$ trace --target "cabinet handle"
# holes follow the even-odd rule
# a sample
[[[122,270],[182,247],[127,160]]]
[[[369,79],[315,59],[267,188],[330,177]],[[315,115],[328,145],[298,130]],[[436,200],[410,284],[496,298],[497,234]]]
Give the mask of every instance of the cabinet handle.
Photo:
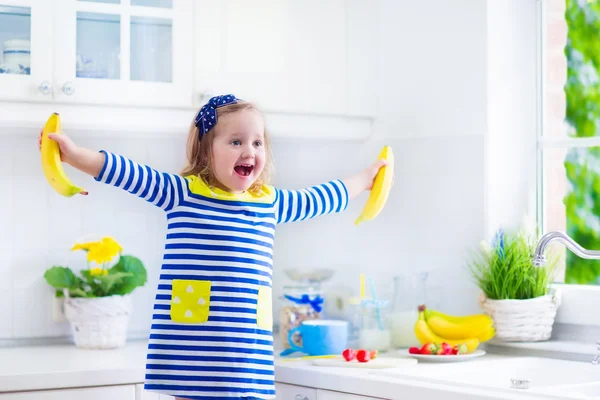
[[[75,92],[75,89],[72,83],[73,82],[67,82],[63,85],[62,89],[63,93],[70,96],[71,95]]]
[[[52,87],[49,81],[42,81],[39,86],[38,88],[41,93],[45,95],[47,95],[51,93]]]

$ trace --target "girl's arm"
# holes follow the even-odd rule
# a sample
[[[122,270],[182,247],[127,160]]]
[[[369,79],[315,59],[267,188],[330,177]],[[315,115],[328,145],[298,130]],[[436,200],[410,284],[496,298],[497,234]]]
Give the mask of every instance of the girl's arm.
[[[61,159],[64,162],[79,170],[88,174],[95,178],[99,175],[105,162],[105,154],[100,152],[93,151],[76,145],[70,138],[63,134],[49,134],[48,137],[58,143],[60,149]]]
[[[60,147],[61,160],[79,170],[92,176],[95,180],[121,188],[167,211],[180,204],[187,192],[187,184],[184,177],[159,172],[149,167],[137,163],[122,156],[103,151],[99,152],[78,146],[68,137],[63,134],[49,134],[49,138],[56,141]]]
[[[386,165],[388,163],[384,160],[378,160],[367,168],[359,173],[353,176],[347,178],[343,180],[343,184],[344,183],[348,191],[348,195],[349,199],[353,199],[366,190],[371,190],[375,178],[380,168]]]
[[[302,190],[276,190],[276,199],[274,204],[277,223],[285,223],[299,221],[309,219],[324,214],[341,212],[345,210],[350,199],[354,198],[364,191],[371,189],[375,177],[380,168],[386,164],[384,160],[379,160],[358,174],[343,180],[335,180],[327,183]]]

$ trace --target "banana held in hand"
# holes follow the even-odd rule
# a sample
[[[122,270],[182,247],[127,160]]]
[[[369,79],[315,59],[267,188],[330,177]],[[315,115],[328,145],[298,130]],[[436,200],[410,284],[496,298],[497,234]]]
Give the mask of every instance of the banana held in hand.
[[[70,197],[78,193],[87,194],[82,188],[75,186],[67,176],[64,170],[60,157],[60,151],[58,143],[47,136],[51,133],[62,134],[61,129],[60,117],[56,112],[50,116],[45,125],[43,130],[41,142],[41,157],[44,174],[48,182],[56,192],[66,197]]]
[[[394,157],[392,149],[390,146],[384,146],[378,158],[387,161],[387,165],[380,168],[376,176],[367,202],[355,223],[358,226],[361,222],[374,219],[382,210],[387,200],[392,184],[394,164]]]

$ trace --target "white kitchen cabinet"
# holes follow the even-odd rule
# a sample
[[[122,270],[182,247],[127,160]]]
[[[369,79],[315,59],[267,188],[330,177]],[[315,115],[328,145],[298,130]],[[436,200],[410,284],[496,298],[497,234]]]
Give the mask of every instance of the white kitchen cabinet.
[[[379,53],[378,43],[380,42],[379,36],[379,0],[346,0],[348,25],[347,29],[348,85],[348,107],[347,114],[352,116],[371,117],[376,116],[378,111],[379,93],[380,87],[378,79],[379,73],[379,65],[378,61]]]
[[[242,98],[255,102],[265,111],[321,115],[342,115],[373,116],[376,104],[374,82],[376,61],[377,3],[363,0],[254,0],[250,2],[243,0],[200,0],[195,2],[195,101],[198,106],[214,94],[233,93]]]
[[[144,385],[143,384],[139,384],[137,385],[136,386],[136,395],[135,400],[175,400],[175,397],[156,393],[147,391],[143,389]]]
[[[0,100],[42,101],[73,104],[184,107],[192,107],[192,40],[192,0],[0,0],[0,42],[3,58],[0,64]]]
[[[51,98],[51,90],[53,75],[52,65],[53,9],[52,2],[45,0],[0,0],[0,98],[11,100],[46,101]]]
[[[276,391],[276,400],[317,400],[317,389],[308,387],[286,384],[277,382],[275,383]]]
[[[56,0],[57,6],[55,21],[54,96],[57,101],[71,103],[180,107],[191,106],[192,84],[192,0]]]
[[[363,396],[332,391],[317,389],[317,400],[379,400],[378,398]]]
[[[0,394],[0,400],[79,400],[83,399],[88,400],[104,400],[108,399],[115,400],[135,400],[135,385],[118,385],[116,386],[107,386],[88,388],[83,388],[59,390],[45,390],[28,392],[24,392]]]

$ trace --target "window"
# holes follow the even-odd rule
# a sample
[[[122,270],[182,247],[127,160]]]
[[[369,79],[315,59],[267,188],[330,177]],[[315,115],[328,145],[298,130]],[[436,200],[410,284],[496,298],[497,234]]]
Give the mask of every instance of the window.
[[[598,45],[600,37],[600,0],[543,0],[542,5],[541,65],[542,69],[542,128],[538,136],[538,164],[539,168],[538,195],[538,218],[543,232],[558,230],[564,231],[585,249],[600,250],[600,53]],[[561,246],[561,260],[555,281],[571,284],[588,285],[600,285],[600,261],[581,259]]]

